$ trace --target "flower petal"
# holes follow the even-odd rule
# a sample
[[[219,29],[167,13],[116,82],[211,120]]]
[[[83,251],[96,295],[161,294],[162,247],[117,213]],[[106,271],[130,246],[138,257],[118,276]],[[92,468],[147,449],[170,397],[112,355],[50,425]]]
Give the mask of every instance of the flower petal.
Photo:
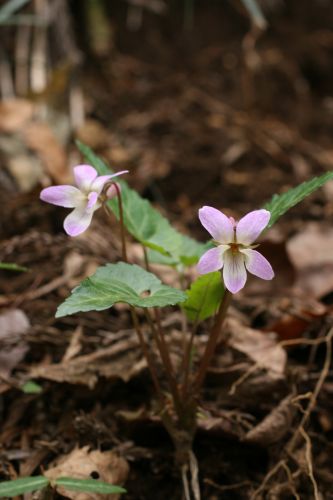
[[[84,232],[89,226],[91,222],[94,210],[88,210],[80,208],[76,208],[65,218],[64,223],[64,228],[66,232],[69,236],[76,236]]]
[[[214,239],[215,240],[223,244],[230,243],[234,241],[234,228],[232,223],[230,219],[224,214],[220,211],[212,207],[208,206],[203,206],[199,211],[199,218],[201,223]]]
[[[247,270],[252,274],[261,278],[265,280],[271,280],[274,276],[274,272],[270,264],[266,258],[259,252],[255,250],[251,249],[240,250],[245,256],[245,265]]]
[[[246,282],[247,275],[244,263],[245,259],[245,256],[238,252],[234,253],[230,250],[224,253],[224,262],[223,277],[225,286],[230,292],[234,294],[243,288]]]
[[[98,174],[96,170],[92,166],[88,165],[81,165],[74,167],[74,174],[76,185],[81,189],[85,191],[91,190],[90,189],[90,187],[96,178]]]
[[[223,255],[226,249],[229,248],[227,245],[222,245],[215,248],[211,249],[204,253],[200,259],[197,265],[197,269],[200,274],[205,274],[211,272],[217,271],[223,267]]]
[[[95,179],[91,185],[90,189],[99,193],[100,194],[106,182],[107,182],[113,178],[123,174],[128,173],[128,169],[123,171],[117,172],[118,173],[108,175],[100,176]]]
[[[260,209],[249,213],[239,220],[236,227],[236,234],[237,242],[246,245],[253,243],[267,225],[271,216],[270,212],[264,209]]]
[[[90,192],[88,196],[88,202],[86,208],[89,209],[93,208],[96,204],[98,200],[98,193],[94,192]]]
[[[43,189],[40,194],[40,200],[59,206],[70,208],[76,207],[78,205],[83,201],[84,197],[80,190],[73,186],[67,185],[62,185],[58,186],[54,186]]]

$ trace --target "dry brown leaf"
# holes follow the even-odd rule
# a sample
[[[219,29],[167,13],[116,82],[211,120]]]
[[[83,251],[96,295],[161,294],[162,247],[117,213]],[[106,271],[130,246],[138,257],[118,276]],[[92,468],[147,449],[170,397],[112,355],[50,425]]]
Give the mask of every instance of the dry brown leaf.
[[[292,296],[289,298],[285,298],[271,306],[268,310],[272,317],[267,322],[267,326],[264,331],[273,331],[278,334],[280,340],[288,340],[302,337],[303,333],[307,330],[313,321],[327,315],[328,311],[327,307],[325,305],[314,299]]]
[[[108,145],[109,141],[109,137],[110,133],[101,123],[95,120],[91,119],[87,119],[83,124],[76,132],[76,136],[78,140],[79,140],[93,149],[99,149]]]
[[[11,133],[17,132],[22,129],[25,124],[31,119],[34,111],[34,107],[33,103],[25,99],[9,99],[0,103],[0,132]]]
[[[64,184],[68,182],[70,178],[70,173],[67,164],[67,158],[63,148],[46,122],[38,121],[29,124],[23,134],[24,140],[27,146],[37,154],[46,170],[55,182],[59,184]]]
[[[243,415],[240,411],[232,411],[222,410],[215,407],[212,413],[201,410],[198,415],[198,428],[207,432],[220,432],[227,436],[239,439],[243,437],[245,432],[243,422],[248,421],[248,416]]]
[[[52,481],[60,477],[69,477],[79,479],[86,479],[97,478],[102,481],[115,485],[122,485],[125,481],[128,475],[129,469],[128,465],[124,458],[117,456],[114,452],[110,451],[102,452],[97,450],[89,451],[89,446],[81,448],[76,448],[68,455],[63,456],[57,460],[54,466],[44,472],[44,475]],[[65,488],[57,486],[56,488],[59,493],[73,500],[88,500],[92,499],[111,500],[115,500],[119,498],[119,494],[105,495],[95,494],[66,490]]]
[[[333,254],[332,250],[333,244],[333,229],[329,228],[323,228],[321,224],[311,223],[304,227],[302,231],[289,240],[287,246],[288,252],[295,266],[299,270],[304,270],[305,267],[320,265],[324,265],[328,263],[333,264]]]
[[[141,356],[141,352],[138,347],[138,341],[133,334],[132,337],[119,342],[114,345],[105,349],[100,349],[96,352],[86,355],[77,357],[66,362],[33,368],[30,373],[30,377],[38,377],[59,382],[65,382],[73,384],[82,384],[92,388],[96,385],[98,378],[102,376],[108,378],[119,378],[126,382],[146,368],[146,362]]]
[[[24,357],[28,349],[26,342],[24,341],[24,337],[30,327],[30,323],[27,317],[23,311],[18,309],[13,309],[4,312],[0,316],[0,374],[4,377],[8,377],[11,373],[11,372]]]
[[[267,446],[281,440],[286,435],[290,428],[295,411],[295,407],[292,403],[292,396],[289,395],[281,401],[278,406],[273,409],[260,423],[248,432],[244,438],[244,441],[261,445],[262,446]]]
[[[18,154],[8,159],[8,168],[11,174],[16,181],[21,191],[25,192],[29,192],[32,188],[38,184],[43,176],[43,171],[41,166],[38,161],[34,158],[25,153],[26,154]]]
[[[276,339],[269,333],[264,333],[250,328],[243,325],[235,318],[231,318],[227,320],[227,329],[230,335],[228,339],[228,345],[245,355],[258,365],[258,368],[264,368],[273,380],[274,379],[283,377],[286,365],[287,357],[285,350],[278,344]]]
[[[27,332],[30,326],[29,319],[23,311],[19,309],[13,309],[3,312],[0,316],[0,341],[2,342],[11,343],[15,342],[23,337]]]
[[[287,248],[290,258],[298,272],[298,278],[296,286],[306,294],[310,293],[316,297],[320,297],[332,291],[333,289],[333,230],[314,223],[310,223],[304,228],[302,232],[290,239],[287,244]]]

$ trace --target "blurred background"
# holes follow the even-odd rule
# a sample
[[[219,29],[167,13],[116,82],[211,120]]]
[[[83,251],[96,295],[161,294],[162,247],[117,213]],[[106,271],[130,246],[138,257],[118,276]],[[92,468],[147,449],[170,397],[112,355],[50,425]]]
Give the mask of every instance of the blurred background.
[[[66,184],[72,181],[72,167],[83,162],[74,141],[79,139],[104,158],[114,170],[130,169],[127,181],[166,215],[179,230],[203,241],[209,237],[197,220],[197,211],[203,204],[215,206],[236,218],[263,205],[276,193],[281,193],[314,176],[333,169],[333,1],[322,0],[0,0],[0,262],[14,262],[30,272],[0,271],[0,479],[35,473],[78,445],[107,449],[115,447],[130,464],[129,499],[169,498],[179,490],[172,463],[172,446],[149,409],[153,396],[126,309],[118,305],[111,310],[55,320],[56,307],[68,296],[71,289],[103,263],[120,260],[121,250],[113,225],[107,231],[103,213],[97,213],[89,230],[78,238],[67,238],[62,226],[66,210],[40,202],[40,189],[53,184]],[[246,491],[262,482],[270,455],[273,462],[280,460],[278,445],[275,454],[265,448],[271,441],[255,447],[242,441],[246,432],[289,393],[294,394],[294,380],[247,374],[256,364],[253,345],[262,353],[272,341],[272,356],[266,364],[274,367],[276,342],[300,337],[319,338],[331,323],[333,296],[333,185],[331,181],[282,218],[260,247],[275,269],[276,278],[270,282],[252,279],[234,301],[234,334],[241,338],[225,351],[210,374],[206,421],[198,448],[203,477],[210,477],[205,498],[248,498]],[[328,381],[316,416],[314,449],[318,476],[329,499],[333,477],[330,453],[333,426],[332,383]],[[291,373],[303,374],[304,392],[312,390],[323,363],[322,351],[300,347],[288,360]],[[183,339],[184,324],[175,311],[164,319],[173,339]],[[180,285],[174,272],[161,266],[155,270],[166,283]],[[42,394],[26,394],[21,389],[23,381],[37,379]],[[130,261],[142,263],[142,248],[129,241]],[[245,374],[245,382],[232,397],[229,384]],[[307,478],[301,484],[302,498],[314,498]],[[225,483],[244,489],[244,496],[224,490]],[[127,469],[111,480],[123,482]],[[277,440],[291,428],[289,420]],[[190,268],[186,280],[194,277],[196,271]]]
[[[197,219],[197,209],[204,204],[212,205],[237,217],[249,210],[260,207],[276,192],[281,192],[333,167],[332,127],[333,123],[333,3],[326,0],[127,0],[2,0],[0,10],[0,194],[4,200],[0,222],[0,236],[4,239],[34,230],[61,235],[64,211],[41,204],[38,195],[41,187],[70,182],[72,166],[82,161],[74,142],[78,139],[90,146],[116,170],[130,169],[129,183],[159,207],[183,231],[203,240],[208,237]],[[316,221],[331,223],[333,186],[330,182],[324,189],[292,211],[278,225],[270,238],[281,246],[268,249],[286,276],[291,275],[285,245],[286,239],[305,229],[304,223]],[[318,233],[308,237],[316,245]],[[332,264],[325,250],[325,263]],[[14,257],[0,252],[0,258]]]
[[[203,202],[243,212],[249,205],[256,206],[264,202],[274,193],[333,166],[331,132],[333,117],[333,98],[332,94],[333,6],[329,0],[126,0],[2,0],[0,11],[0,87],[1,97],[0,120],[0,189],[27,193],[37,185],[63,182],[70,173],[70,166],[80,161],[72,141],[79,138],[105,157],[115,169],[130,168],[133,185],[169,210],[189,226],[193,226],[193,211]]]

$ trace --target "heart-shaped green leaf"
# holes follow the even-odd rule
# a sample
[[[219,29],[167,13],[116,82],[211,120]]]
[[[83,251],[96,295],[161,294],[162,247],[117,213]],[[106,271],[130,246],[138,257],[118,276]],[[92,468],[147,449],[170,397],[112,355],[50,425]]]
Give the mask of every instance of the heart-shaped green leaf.
[[[106,309],[118,302],[122,302],[134,306],[146,308],[149,307],[162,307],[179,303],[186,300],[186,294],[182,291],[163,284],[155,275],[147,271],[136,265],[132,265],[122,262],[115,264],[109,264],[98,268],[94,275],[86,279],[77,287],[73,290],[71,295],[66,300],[57,310],[56,317],[60,317],[80,312],[95,310],[97,311]]]
[[[181,305],[190,321],[201,321],[215,314],[219,306],[224,294],[224,288],[220,272],[212,272],[201,276],[194,282],[192,284],[189,290],[187,290],[187,300]]]

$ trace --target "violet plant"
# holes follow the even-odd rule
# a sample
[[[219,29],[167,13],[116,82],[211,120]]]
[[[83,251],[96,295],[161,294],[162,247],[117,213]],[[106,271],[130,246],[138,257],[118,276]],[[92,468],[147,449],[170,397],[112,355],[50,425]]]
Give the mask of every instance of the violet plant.
[[[99,267],[93,276],[85,279],[59,307],[56,316],[61,317],[81,312],[105,310],[120,302],[128,304],[133,322],[158,398],[158,413],[174,444],[177,463],[180,467],[186,499],[200,499],[200,489],[196,479],[198,470],[192,447],[197,425],[197,419],[202,388],[209,366],[214,355],[232,296],[244,287],[247,279],[247,272],[265,280],[271,280],[274,276],[273,269],[265,257],[255,249],[255,242],[262,232],[272,226],[283,214],[333,177],[332,171],[312,179],[281,195],[275,195],[264,208],[250,212],[237,222],[213,207],[205,206],[199,210],[199,220],[213,238],[206,245],[180,233],[146,200],[130,188],[122,178],[114,182],[114,178],[128,172],[111,173],[107,165],[86,146],[78,142],[79,148],[89,165],[81,165],[73,169],[77,186],[57,186],[44,189],[41,194],[41,200],[74,209],[65,220],[64,229],[71,236],[76,236],[87,229],[96,210],[101,207],[119,220],[122,243],[122,261]],[[170,346],[166,332],[163,327],[161,308],[172,306],[179,304],[188,321],[188,331],[181,363],[176,367],[172,361]],[[175,288],[165,285],[151,270],[151,263],[158,263],[175,268],[182,274],[185,267],[195,265],[200,276],[186,289]],[[214,316],[206,345],[201,356],[192,352],[198,323]],[[128,263],[125,231],[142,245],[144,267]],[[148,328],[154,341],[163,370],[163,376],[156,366],[156,361],[148,335]]]

